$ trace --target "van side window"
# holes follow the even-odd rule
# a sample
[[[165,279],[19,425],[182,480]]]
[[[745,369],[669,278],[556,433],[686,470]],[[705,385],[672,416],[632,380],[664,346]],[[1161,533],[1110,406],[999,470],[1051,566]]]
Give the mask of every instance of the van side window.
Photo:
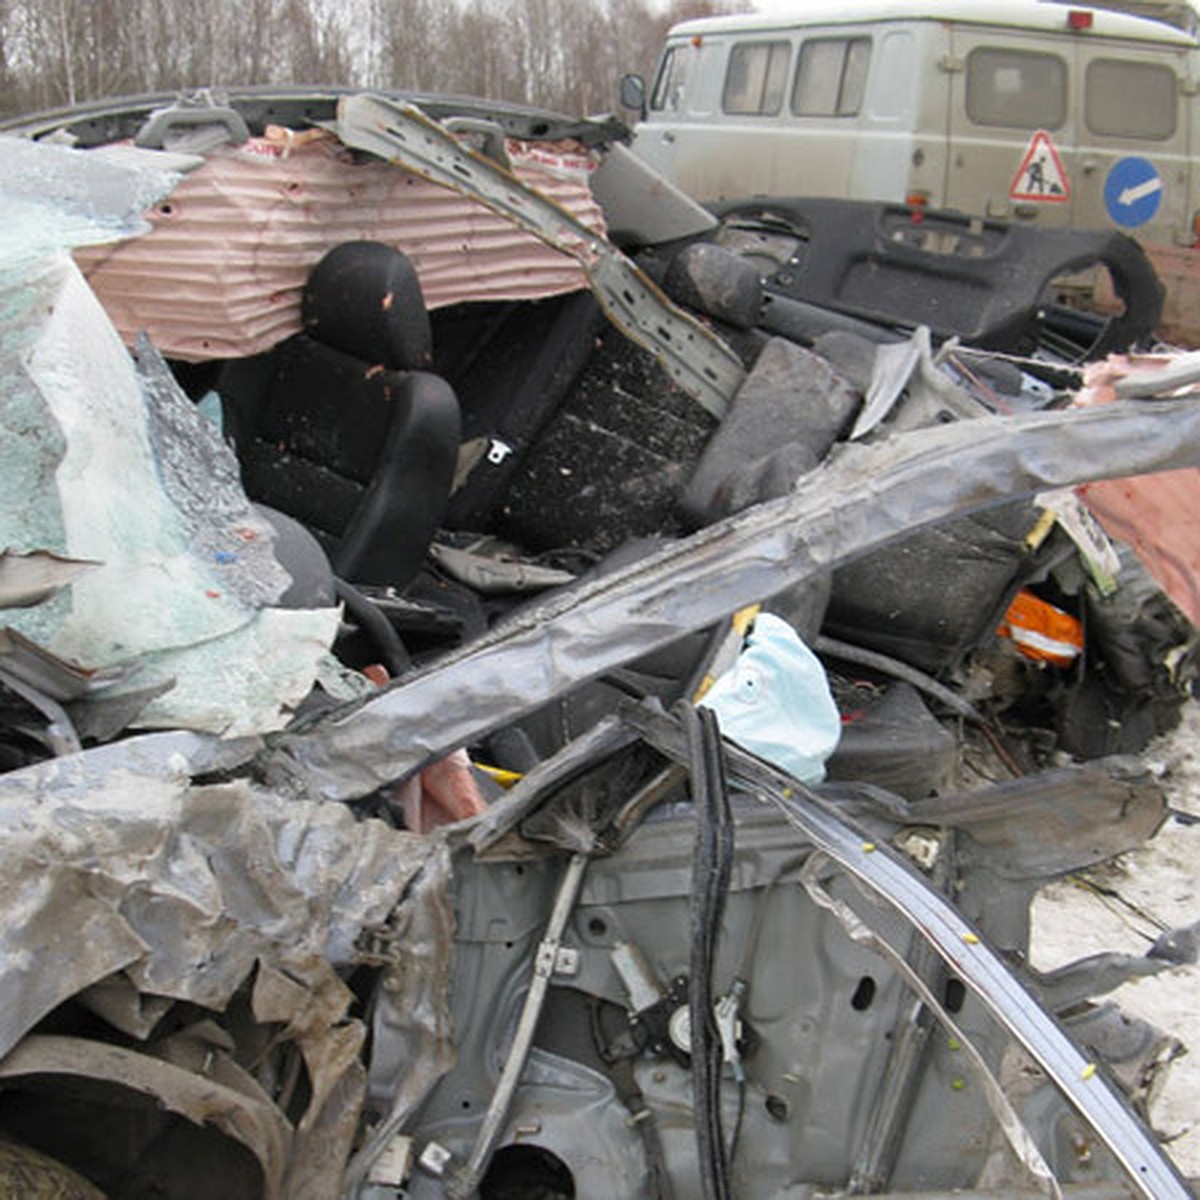
[[[780,112],[786,87],[791,46],[785,41],[737,43],[731,50],[724,88],[722,105],[724,113],[769,115]]]
[[[1067,70],[1065,60],[1050,54],[994,48],[978,48],[968,55],[966,75],[966,110],[970,120],[979,125],[1026,129],[1057,129],[1064,123],[1067,109]]]
[[[679,111],[682,107],[689,70],[694,54],[690,46],[677,45],[667,50],[660,65],[650,100],[650,109],[658,111]]]
[[[1100,135],[1165,140],[1175,134],[1177,119],[1177,80],[1174,71],[1165,65],[1112,59],[1097,59],[1088,64],[1085,81],[1085,119],[1089,131]]]
[[[854,116],[861,110],[864,95],[872,41],[866,37],[807,40],[802,46],[791,101],[792,113],[803,116]]]

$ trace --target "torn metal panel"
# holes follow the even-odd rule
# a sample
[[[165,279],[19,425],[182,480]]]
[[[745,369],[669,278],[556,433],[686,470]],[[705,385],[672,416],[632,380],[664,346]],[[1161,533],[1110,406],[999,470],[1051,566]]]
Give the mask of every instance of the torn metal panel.
[[[183,731],[141,734],[115,744],[96,747],[79,756],[30,766],[22,770],[0,774],[0,809],[10,805],[14,810],[31,795],[82,795],[92,789],[108,787],[115,777],[126,775],[160,777],[172,784],[190,777],[234,770],[250,761],[264,746],[262,739],[257,737],[226,739]]]
[[[1179,966],[1195,964],[1197,960],[1196,943],[1198,923],[1169,931],[1156,941],[1144,956],[1107,952],[1091,955],[1048,972],[1034,974],[1033,989],[1043,1005],[1051,1012],[1061,1013],[1113,990],[1131,980],[1150,977]]]
[[[911,928],[930,944],[954,976],[961,980],[1071,1103],[1122,1166],[1130,1186],[1147,1200],[1190,1200],[1191,1191],[1152,1136],[1110,1082],[1063,1031],[956,908],[898,853],[875,841],[871,832],[838,812],[811,789],[728,743],[726,749],[730,774],[766,803],[773,804],[812,845],[842,867],[872,894],[900,913]],[[636,728],[676,761],[687,761],[682,732],[669,718],[643,711],[630,716]]]
[[[76,259],[127,343],[144,330],[164,354],[190,361],[257,355],[301,329],[301,291],[310,270],[330,250],[341,243],[366,238],[400,247],[414,263],[427,307],[434,308],[469,300],[534,299],[579,289],[586,283],[578,264],[492,213],[474,199],[379,162],[357,162],[329,132],[275,128],[237,148],[219,147],[164,202],[146,211],[151,234],[137,241],[80,252]],[[532,144],[510,143],[517,178],[570,211],[591,236],[603,235],[605,221],[587,186],[586,171],[566,175],[539,164]]]
[[[81,575],[101,565],[95,561],[71,559],[45,551],[34,550],[24,554],[13,553],[6,550],[0,553],[0,609],[34,606],[49,598]]]
[[[303,1056],[312,1095],[297,1126],[288,1158],[283,1194],[290,1200],[321,1200],[338,1194],[349,1149],[355,1139],[367,1077],[362,1061],[365,1028],[357,1021],[346,1020],[354,996],[336,975],[322,968],[301,970],[290,964],[286,972],[260,963],[252,988],[252,1010],[259,1023],[281,1025],[281,1037],[294,1041]]]
[[[443,842],[430,840],[431,869],[417,876],[406,894],[406,903],[395,912],[387,925],[372,930],[372,948],[383,971],[372,1020],[373,1043],[367,1083],[368,1100],[383,1117],[370,1132],[347,1167],[346,1184],[361,1180],[398,1131],[406,1128],[438,1079],[453,1065],[460,1050],[450,1015],[453,959],[451,949],[458,924],[449,889],[450,857]]]
[[[574,583],[576,576],[568,572],[548,567],[510,555],[495,555],[434,543],[429,547],[429,555],[447,574],[483,594],[498,594],[541,591]]]
[[[1083,479],[1178,467],[1200,458],[1200,405],[1173,400],[1150,408],[1134,403],[1070,413],[1039,413],[1013,418],[990,417],[899,436],[877,446],[850,448],[799,481],[794,495],[756,507],[611,575],[532,607],[424,673],[365,702],[281,738],[270,764],[280,777],[325,798],[348,798],[364,794],[533,709],[553,696],[857,555],[926,524]]]
[[[964,831],[969,839],[960,845],[960,855],[966,862],[986,860],[990,868],[1008,879],[1050,879],[1105,861],[1144,844],[1158,829],[1167,816],[1166,800],[1161,783],[1139,759],[1110,758],[1043,772],[970,791],[945,794],[909,804],[905,818],[912,824],[949,827]]]
[[[922,357],[922,350],[927,355],[929,351],[929,335],[927,327],[922,326],[908,342],[881,345],[876,349],[870,386],[861,411],[849,435],[852,440],[865,436],[891,413]],[[924,337],[924,346],[917,339]]]
[[[380,1063],[402,1119],[452,1061],[447,995],[453,923],[446,894],[450,863],[439,841],[399,832],[376,821],[359,822],[345,806],[297,804],[239,785],[191,787],[188,771],[233,764],[245,753],[211,758],[206,740],[170,733],[139,739],[0,776],[0,900],[11,917],[0,937],[0,954],[9,967],[0,979],[0,1054],[8,1053],[38,1021],[72,996],[134,1038],[145,1039],[172,1001],[184,1000],[221,1013],[250,977],[253,1016],[296,1045],[308,1070],[309,1100],[283,1152],[268,1155],[274,1194],[323,1200],[336,1193],[354,1139],[367,1080],[362,1058],[364,1029],[347,1015],[353,998],[335,971],[392,962],[388,994],[398,1013],[388,1028],[399,1063],[380,1048]]]
[[[8,677],[7,681],[19,681],[60,702],[79,700],[104,690],[119,682],[129,674],[127,667],[115,666],[100,670],[86,668],[49,652],[14,629],[0,627],[0,672]]]
[[[127,976],[118,973],[107,977],[77,994],[78,1002],[114,1028],[138,1040],[146,1040],[175,1002],[165,997],[147,996],[138,991]]]
[[[46,719],[45,743],[55,755],[77,754],[83,747],[68,715],[58,702],[4,670],[0,668],[0,681],[28,704],[39,711]]]
[[[0,939],[9,970],[0,979],[0,1050],[7,1049],[46,1012],[71,995],[123,968],[139,990],[221,1009],[257,962],[276,963],[281,970],[313,970],[320,964],[349,965],[361,960],[359,940],[365,929],[384,924],[414,879],[430,862],[430,843],[375,822],[360,823],[342,806],[293,804],[240,785],[190,788],[181,755],[142,772],[126,747],[108,747],[113,767],[103,775],[89,769],[91,753],[10,773],[0,781],[0,889],[10,919]]]
[[[461,146],[450,134],[412,105],[398,104],[380,96],[360,95],[339,102],[338,133],[345,143],[401,165],[423,177],[474,198],[509,221],[578,262],[608,318],[632,340],[651,351],[674,382],[714,415],[722,415],[745,374],[738,358],[720,340],[694,318],[677,309],[631,261],[548,197],[542,197],[494,162]]]

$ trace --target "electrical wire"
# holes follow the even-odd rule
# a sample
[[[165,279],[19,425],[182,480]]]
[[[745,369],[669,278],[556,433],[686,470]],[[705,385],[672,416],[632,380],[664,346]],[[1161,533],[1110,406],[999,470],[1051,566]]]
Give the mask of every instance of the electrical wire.
[[[693,846],[693,887],[691,903],[691,947],[689,994],[693,1102],[702,1193],[706,1200],[733,1200],[720,1112],[721,1044],[715,1025],[712,980],[717,935],[732,870],[733,828],[725,776],[724,756],[716,716],[712,711],[682,702],[675,707],[686,735],[693,798],[696,811],[696,828]]]

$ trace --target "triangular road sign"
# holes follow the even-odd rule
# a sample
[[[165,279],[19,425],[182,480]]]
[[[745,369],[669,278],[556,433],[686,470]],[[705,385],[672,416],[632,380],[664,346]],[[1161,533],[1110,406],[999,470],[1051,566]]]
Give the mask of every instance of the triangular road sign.
[[[1010,199],[1021,201],[1066,202],[1070,196],[1070,183],[1057,149],[1048,133],[1040,130],[1033,135],[1009,190]]]

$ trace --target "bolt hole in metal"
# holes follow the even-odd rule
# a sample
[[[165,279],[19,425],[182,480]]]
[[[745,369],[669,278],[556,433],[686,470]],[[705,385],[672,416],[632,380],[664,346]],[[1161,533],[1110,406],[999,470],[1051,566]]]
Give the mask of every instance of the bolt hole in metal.
[[[871,1007],[876,993],[876,984],[873,978],[869,976],[862,976],[859,981],[851,998],[851,1006],[855,1011],[865,1012]]]
[[[608,924],[603,918],[594,916],[587,922],[587,927],[589,934],[598,939],[603,938],[608,934]]]
[[[576,1190],[573,1175],[564,1162],[551,1151],[537,1145],[523,1144],[502,1147],[496,1151],[480,1186],[478,1196],[483,1200],[575,1200]]]
[[[776,1094],[770,1094],[765,1098],[764,1107],[768,1116],[774,1121],[782,1123],[788,1119],[790,1112],[790,1107],[786,1099]]]
[[[966,996],[966,989],[961,980],[952,977],[946,980],[943,997],[943,1005],[948,1012],[955,1014],[961,1012]]]

